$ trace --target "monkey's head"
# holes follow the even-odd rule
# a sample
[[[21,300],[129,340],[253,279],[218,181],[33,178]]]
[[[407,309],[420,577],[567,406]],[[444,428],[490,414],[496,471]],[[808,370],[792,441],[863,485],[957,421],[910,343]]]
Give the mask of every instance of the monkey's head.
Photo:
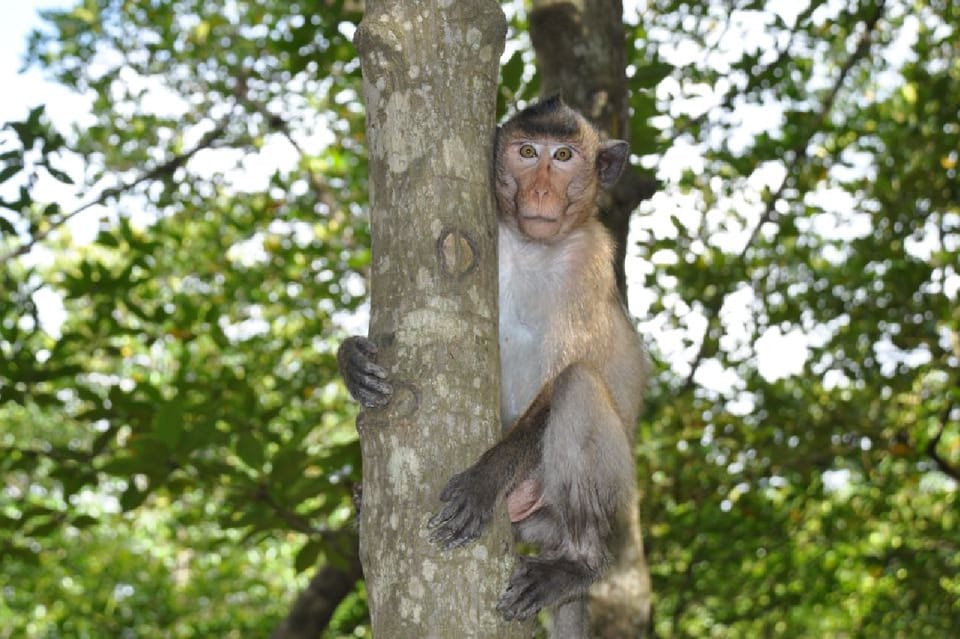
[[[561,238],[596,214],[598,189],[611,187],[623,171],[629,148],[626,142],[618,140],[601,141],[597,132],[586,119],[555,96],[524,109],[498,129],[495,153],[496,192],[500,213],[507,223],[531,239],[547,242]]]

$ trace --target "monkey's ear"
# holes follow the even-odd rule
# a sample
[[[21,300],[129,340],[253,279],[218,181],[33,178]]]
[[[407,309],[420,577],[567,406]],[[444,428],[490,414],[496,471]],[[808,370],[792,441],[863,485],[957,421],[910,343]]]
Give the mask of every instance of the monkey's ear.
[[[610,140],[602,142],[598,150],[596,161],[600,185],[605,189],[612,186],[620,176],[625,166],[629,153],[629,146],[627,142],[620,140]]]

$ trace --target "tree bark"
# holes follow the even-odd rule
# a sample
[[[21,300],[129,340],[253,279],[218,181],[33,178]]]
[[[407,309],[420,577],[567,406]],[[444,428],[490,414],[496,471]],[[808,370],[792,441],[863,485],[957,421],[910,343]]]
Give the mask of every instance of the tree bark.
[[[361,59],[367,126],[372,252],[370,337],[379,347],[379,362],[388,369],[395,392],[387,408],[362,412],[358,422],[363,458],[363,500],[360,517],[360,556],[364,568],[373,636],[387,638],[522,637],[523,626],[502,622],[494,607],[512,568],[509,525],[503,511],[479,542],[446,554],[429,543],[424,524],[439,507],[438,493],[451,475],[464,469],[500,436],[498,375],[496,238],[491,166],[498,67],[506,30],[504,15],[495,0],[369,0],[354,40]]]
[[[622,19],[622,2],[615,0],[535,0],[530,17],[530,35],[536,52],[543,96],[560,93],[566,102],[583,113],[590,121],[608,136],[629,141],[629,94],[625,69],[626,62],[625,31]],[[630,548],[611,569],[602,581],[592,588],[590,598],[591,636],[600,639],[641,638],[647,636],[651,615],[651,588],[649,570],[644,555],[639,517],[639,503],[630,512]],[[614,266],[621,295],[626,299],[626,286],[624,265],[630,216],[635,208],[655,191],[657,183],[629,166],[602,206],[602,220],[612,234],[618,248]]]

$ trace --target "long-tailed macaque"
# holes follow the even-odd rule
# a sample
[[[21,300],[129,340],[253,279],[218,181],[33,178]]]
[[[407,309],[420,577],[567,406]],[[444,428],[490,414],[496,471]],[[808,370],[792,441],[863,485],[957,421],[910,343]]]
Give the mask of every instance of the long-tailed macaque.
[[[506,435],[472,466],[451,478],[441,493],[442,509],[429,520],[433,540],[447,550],[478,539],[503,498],[517,539],[540,549],[537,556],[519,556],[508,587],[496,607],[506,619],[526,619],[548,605],[554,607],[554,637],[574,639],[585,634],[584,601],[588,587],[600,576],[621,541],[626,505],[636,497],[631,437],[640,409],[646,374],[644,350],[621,304],[614,278],[612,240],[597,218],[599,189],[609,187],[619,178],[629,151],[625,141],[601,141],[593,126],[556,97],[523,110],[498,129],[495,154],[496,197],[499,210],[499,335],[501,370],[501,417]],[[384,370],[375,363],[376,347],[364,337],[351,337],[343,343],[337,355],[349,391],[366,407],[388,403],[391,389]]]

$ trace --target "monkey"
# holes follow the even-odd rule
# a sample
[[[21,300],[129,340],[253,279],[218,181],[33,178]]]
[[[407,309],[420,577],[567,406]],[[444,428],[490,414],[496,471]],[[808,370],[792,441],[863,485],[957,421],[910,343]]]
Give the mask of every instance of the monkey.
[[[538,549],[537,555],[520,555],[496,610],[507,620],[525,620],[544,608],[552,608],[554,638],[575,639],[586,635],[586,594],[622,545],[627,505],[637,497],[632,442],[647,376],[646,353],[625,309],[615,283],[612,239],[599,220],[599,190],[610,188],[620,176],[630,152],[626,141],[601,139],[594,126],[557,96],[524,108],[498,128],[494,148],[494,184],[498,213],[499,327],[502,438],[468,468],[452,477],[438,495],[442,506],[427,522],[432,541],[447,550],[475,541],[482,534],[500,503],[504,503],[517,540]],[[376,345],[362,336],[347,337],[338,349],[338,362],[349,392],[366,408],[388,404],[392,389],[385,370],[376,364]]]

